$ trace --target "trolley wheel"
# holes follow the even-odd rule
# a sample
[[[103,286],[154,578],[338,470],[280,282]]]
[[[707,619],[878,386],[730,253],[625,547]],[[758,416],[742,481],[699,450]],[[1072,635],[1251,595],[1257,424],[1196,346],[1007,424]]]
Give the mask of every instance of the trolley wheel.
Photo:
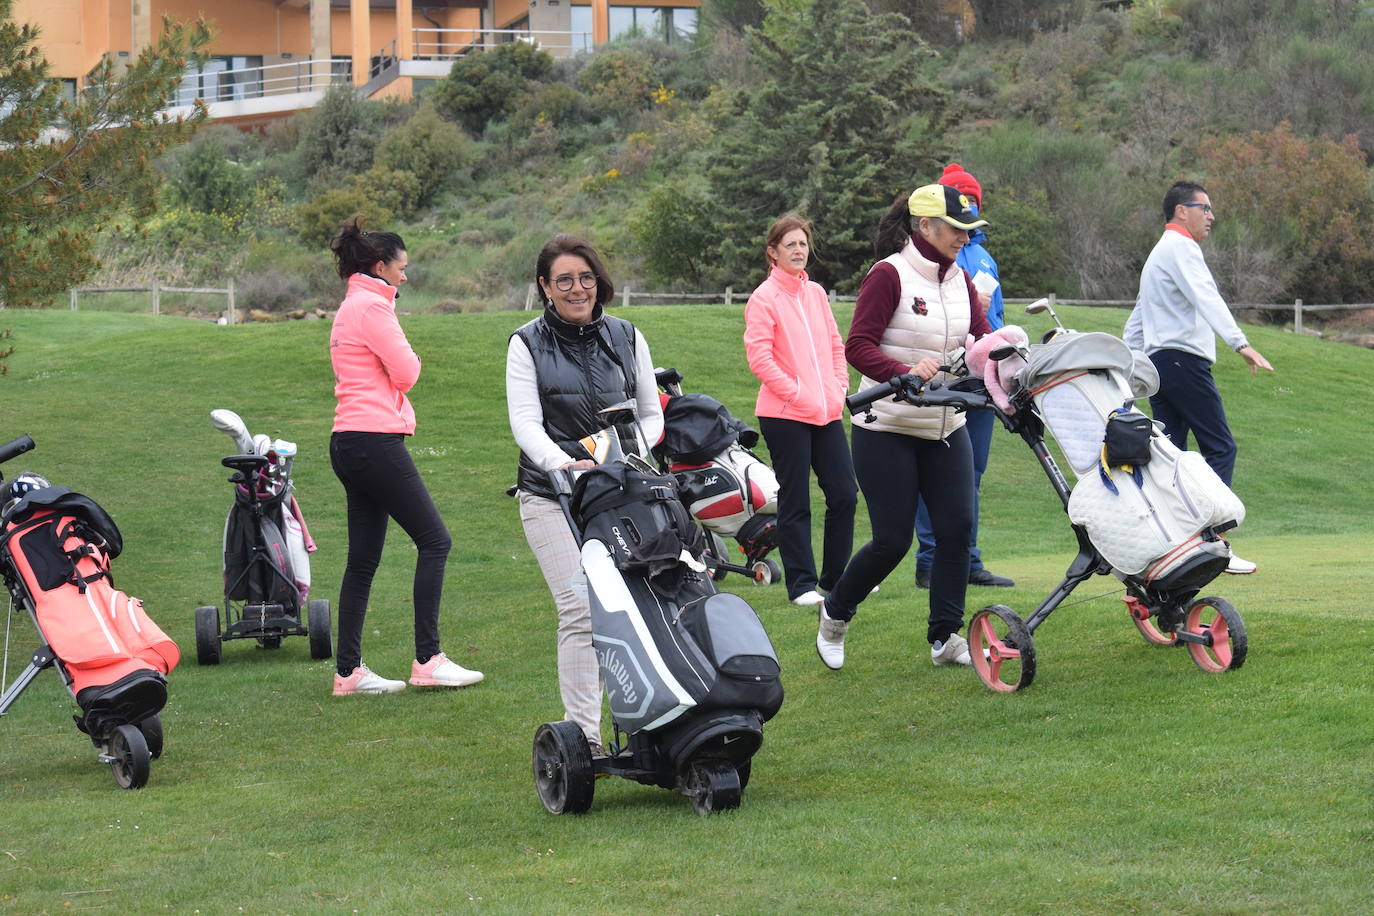
[[[1131,614],[1132,621],[1144,639],[1153,644],[1163,646],[1174,646],[1177,642],[1177,637],[1173,632],[1165,633],[1156,626],[1154,617],[1139,618]]]
[[[135,725],[123,725],[118,727],[111,737],[108,747],[108,755],[112,758],[111,765],[115,781],[122,789],[141,789],[147,782],[150,772],[150,752],[142,732]]]
[[[591,807],[595,785],[595,776],[589,745],[580,727],[573,722],[561,721],[554,723],[544,723],[537,729],[533,746],[533,769],[536,789],[543,807],[552,814],[584,813]]]
[[[316,660],[330,658],[332,653],[330,608],[328,600],[322,599],[309,600],[307,607],[307,626],[311,658]]]
[[[741,793],[747,786],[751,777],[752,765],[752,757],[741,761],[739,761],[734,764],[739,780]]]
[[[783,576],[781,567],[774,561],[770,559],[762,559],[752,563],[750,567],[754,585],[768,585],[781,580]]]
[[[1188,610],[1185,626],[1188,633],[1211,636],[1211,645],[1187,642],[1189,653],[1197,666],[1206,672],[1217,673],[1241,667],[1246,657],[1248,646],[1247,633],[1241,616],[1227,600],[1214,597],[1205,597],[1196,600]]]
[[[998,692],[1013,692],[1029,686],[1034,678],[1036,667],[1035,651],[1030,630],[1013,610],[1003,605],[991,605],[975,613],[969,628],[969,651],[974,669],[987,687]]]
[[[258,637],[257,641],[262,648],[270,650],[279,649],[282,643],[282,637],[278,635],[274,636],[268,636]]]
[[[155,714],[137,723],[137,727],[144,737],[150,757],[154,759],[159,759],[163,751],[164,739],[163,725],[159,716]]]
[[[696,761],[691,764],[687,775],[686,792],[691,799],[694,810],[705,817],[715,811],[739,808],[742,787],[740,774],[735,765],[725,761]]]
[[[210,605],[197,608],[195,612],[195,628],[198,665],[215,665],[220,662],[219,609]]]

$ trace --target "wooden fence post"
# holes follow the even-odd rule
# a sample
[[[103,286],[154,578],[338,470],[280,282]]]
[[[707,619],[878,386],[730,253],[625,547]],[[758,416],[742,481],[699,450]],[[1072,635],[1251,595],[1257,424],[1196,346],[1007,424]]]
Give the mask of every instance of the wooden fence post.
[[[626,307],[630,306],[631,292],[629,284],[627,282],[622,294],[622,306]]]
[[[77,288],[72,288],[70,291],[70,310],[74,311],[78,311],[78,292]]]
[[[730,306],[733,302],[733,286],[727,286],[724,295],[725,304]]]
[[[227,282],[227,296],[228,324],[232,325],[236,323],[236,307],[235,284],[234,280],[231,276]]]
[[[837,301],[837,291],[833,288],[828,291],[827,296],[830,305],[833,308]]]
[[[150,288],[152,313],[155,317],[160,314],[160,287],[158,282],[154,279]]]
[[[530,283],[527,288],[527,293],[524,308],[525,311],[533,310],[533,304],[535,300],[536,292],[535,284]]]
[[[1295,299],[1294,304],[1294,332],[1299,334],[1303,333],[1303,299]]]

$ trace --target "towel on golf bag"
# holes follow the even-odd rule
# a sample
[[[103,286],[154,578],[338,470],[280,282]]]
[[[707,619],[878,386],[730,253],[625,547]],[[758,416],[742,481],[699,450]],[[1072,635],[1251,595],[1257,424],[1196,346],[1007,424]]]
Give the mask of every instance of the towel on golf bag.
[[[99,691],[82,695],[87,688],[107,686],[140,671],[155,672],[159,677],[170,672],[180,660],[179,648],[146,614],[142,602],[115,588],[108,563],[122,551],[122,540],[113,521],[103,509],[87,496],[56,486],[32,492],[14,506],[5,521],[5,530],[1,542],[32,601],[43,638],[65,667],[72,680],[71,689],[84,708]]]
[[[1245,506],[1207,464],[1200,453],[1182,451],[1160,433],[1149,439],[1149,461],[1143,464],[1111,467],[1100,462],[1098,472],[1084,474],[1073,488],[1068,505],[1069,519],[1085,528],[1094,546],[1118,572],[1141,576],[1148,582],[1159,580],[1199,553],[1229,558],[1230,551],[1220,534],[1244,522]]]
[[[607,546],[617,570],[642,575],[663,595],[677,594],[684,570],[681,562],[684,551],[695,561],[700,561],[705,549],[704,537],[680,500],[676,482],[672,476],[640,470],[622,462],[610,462],[588,470],[578,477],[572,491],[572,511],[585,539],[597,539]]]

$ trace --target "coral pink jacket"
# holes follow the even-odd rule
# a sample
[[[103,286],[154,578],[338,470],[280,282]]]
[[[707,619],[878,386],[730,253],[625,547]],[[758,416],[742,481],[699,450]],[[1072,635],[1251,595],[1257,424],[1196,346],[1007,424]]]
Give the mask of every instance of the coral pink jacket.
[[[335,390],[337,401],[333,430],[413,434],[415,429],[415,413],[406,395],[418,379],[422,363],[411,347],[396,318],[394,303],[397,290],[383,280],[361,273],[355,273],[349,277],[346,295],[335,317],[330,336],[330,357],[336,381]]]
[[[805,271],[796,277],[773,265],[767,279],[752,294],[746,307],[744,340],[749,367],[762,383],[755,408],[756,416],[794,420],[820,426],[840,419],[849,382],[843,343],[824,289],[808,279]]]

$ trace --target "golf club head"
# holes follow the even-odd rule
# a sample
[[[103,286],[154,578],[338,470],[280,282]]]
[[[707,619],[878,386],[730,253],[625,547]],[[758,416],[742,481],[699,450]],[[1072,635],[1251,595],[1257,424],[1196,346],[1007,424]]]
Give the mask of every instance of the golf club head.
[[[238,454],[248,454],[253,453],[253,439],[248,432],[246,425],[236,412],[226,409],[216,409],[211,411],[210,415],[213,426],[226,433],[234,440],[236,449]]]
[[[1026,314],[1033,315],[1048,312],[1059,328],[1063,330],[1063,326],[1058,318],[1051,305],[1048,297],[1042,297],[1027,305],[1025,309]]]

